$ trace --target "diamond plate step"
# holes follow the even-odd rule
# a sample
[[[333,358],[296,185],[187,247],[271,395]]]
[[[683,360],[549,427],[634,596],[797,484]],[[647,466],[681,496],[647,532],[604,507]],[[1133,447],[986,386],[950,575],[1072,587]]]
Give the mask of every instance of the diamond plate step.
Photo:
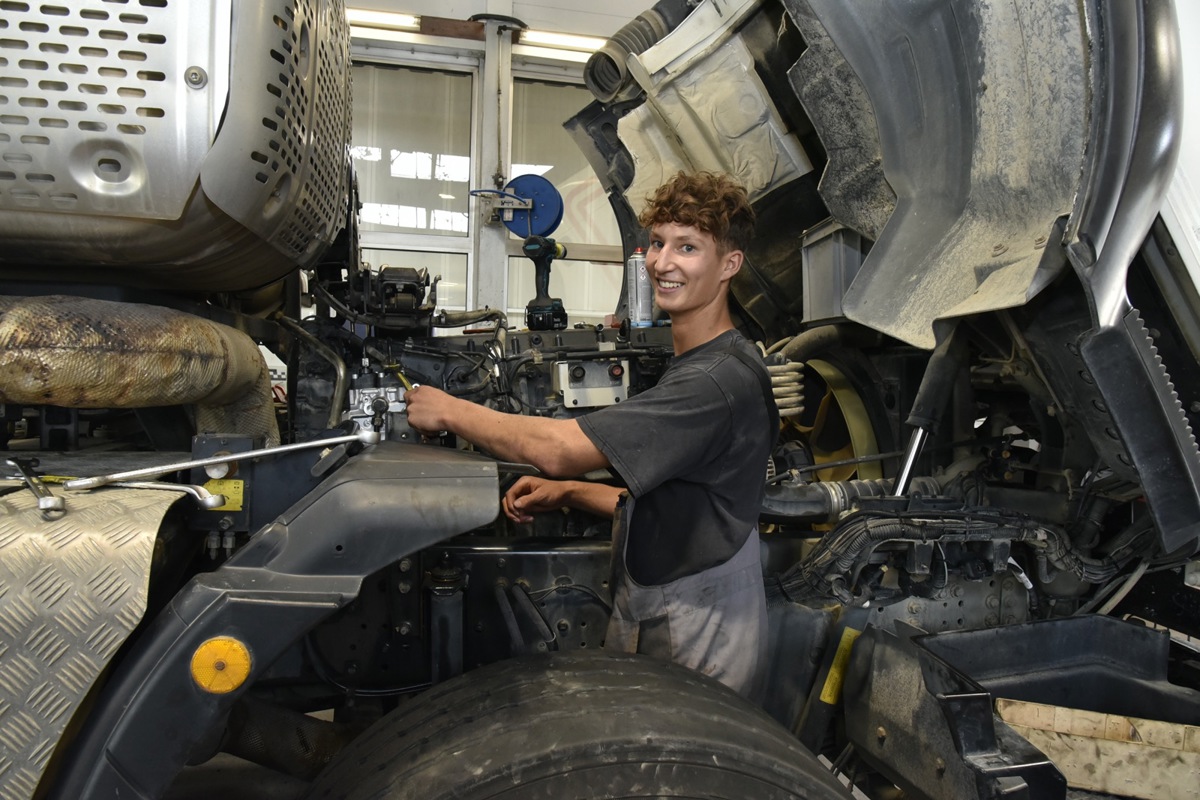
[[[106,665],[142,618],[146,608],[148,580],[154,543],[167,508],[181,496],[170,492],[114,489],[83,494],[60,493],[66,500],[67,514],[54,522],[44,520],[31,493],[24,490],[0,497],[0,798],[31,798],[66,726]]]

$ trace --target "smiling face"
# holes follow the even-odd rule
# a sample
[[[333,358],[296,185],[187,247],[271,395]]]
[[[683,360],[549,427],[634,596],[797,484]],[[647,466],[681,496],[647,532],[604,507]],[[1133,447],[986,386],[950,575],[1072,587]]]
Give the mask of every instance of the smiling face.
[[[743,256],[740,250],[723,251],[711,234],[692,226],[671,222],[655,223],[651,228],[650,245],[647,255],[647,267],[655,286],[655,299],[658,306],[672,317],[673,324],[706,320],[714,323],[728,315],[727,298],[728,281],[739,271]]]

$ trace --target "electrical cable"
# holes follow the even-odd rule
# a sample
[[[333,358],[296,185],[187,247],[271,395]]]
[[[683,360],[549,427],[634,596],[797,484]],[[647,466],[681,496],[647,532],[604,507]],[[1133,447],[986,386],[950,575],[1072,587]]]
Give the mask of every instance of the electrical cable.
[[[1129,593],[1146,572],[1149,566],[1149,561],[1143,559],[1134,571],[1115,593],[1100,607],[1097,613],[1103,615],[1109,614]]]
[[[1090,613],[1094,610],[1099,614],[1106,615],[1112,611],[1128,594],[1149,568],[1150,562],[1144,559],[1132,573],[1120,581],[1113,581],[1097,590],[1096,594],[1086,603],[1077,610],[1074,615],[1079,616]]]
[[[363,324],[373,328],[386,326],[381,324],[379,316],[359,312],[352,310],[338,299],[310,273],[308,282],[310,289],[339,314],[354,323]]]
[[[881,545],[890,541],[915,542],[978,541],[1004,537],[1038,548],[1056,566],[1070,571],[1088,583],[1104,583],[1118,573],[1123,565],[1110,559],[1097,559],[1086,556],[1073,549],[1065,533],[1030,520],[973,509],[969,511],[905,512],[885,514],[878,512],[860,512],[849,517],[823,537],[808,557],[794,565],[779,577],[780,590],[788,597],[809,595],[822,596],[831,592],[844,602],[853,597],[849,589],[855,585],[871,554]]]
[[[840,773],[842,768],[850,757],[854,750],[854,746],[852,742],[848,742],[840,754],[834,760],[830,765],[829,770],[836,775]]]
[[[905,455],[908,450],[895,450],[877,454],[873,454],[792,468],[768,479],[767,484],[777,483],[790,477],[795,477],[801,474],[837,467],[876,462]],[[936,446],[924,448],[926,453],[939,452],[969,445],[991,445],[998,444],[1004,441],[1005,437],[991,437],[993,438],[964,440]]]

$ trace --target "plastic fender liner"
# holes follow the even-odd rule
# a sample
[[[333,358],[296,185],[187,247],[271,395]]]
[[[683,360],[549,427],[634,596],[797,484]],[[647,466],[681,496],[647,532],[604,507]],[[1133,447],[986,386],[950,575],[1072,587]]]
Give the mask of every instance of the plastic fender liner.
[[[283,651],[313,626],[356,598],[364,578],[378,568],[454,535],[490,522],[499,510],[496,462],[447,449],[384,442],[354,458],[274,522],[262,529],[221,569],[194,577],[152,624],[98,700],[78,739],[67,753],[51,798],[159,798],[210,728],[222,720],[234,702]],[[249,677],[238,689],[224,694],[205,693],[192,679],[189,664],[198,645],[217,635],[231,636],[246,644],[253,660]]]
[[[1025,4],[959,2],[843,3],[832,0],[784,0],[790,13],[809,27],[814,16],[865,90],[874,119],[860,123],[879,141],[883,176],[896,195],[896,207],[843,300],[844,313],[852,320],[922,348],[934,347],[934,321],[1022,305],[1054,277],[1042,264],[1044,245],[1056,219],[1071,211],[1087,154],[1089,112],[1087,31],[1082,5],[1072,0]],[[836,95],[813,92],[802,99],[828,150],[838,146],[840,108],[827,115],[825,107],[841,101]],[[827,74],[840,75],[841,65],[824,44],[819,52],[804,55],[790,76],[794,86],[805,87]],[[833,187],[838,188],[846,173],[836,160]],[[831,197],[827,201],[832,210],[845,198]],[[865,196],[879,199],[878,188]]]

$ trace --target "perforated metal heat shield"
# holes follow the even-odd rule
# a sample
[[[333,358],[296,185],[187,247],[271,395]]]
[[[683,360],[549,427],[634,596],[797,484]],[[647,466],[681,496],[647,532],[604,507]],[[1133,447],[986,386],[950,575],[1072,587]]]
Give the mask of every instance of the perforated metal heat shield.
[[[61,279],[101,280],[178,289],[241,290],[269,284],[297,266],[309,266],[345,224],[348,197],[350,116],[349,35],[342,2],[335,0],[268,0],[254,4],[217,0],[159,0],[138,5],[90,0],[70,3],[5,2],[0,22],[0,240],[0,273],[25,278],[47,262],[61,266]]]

